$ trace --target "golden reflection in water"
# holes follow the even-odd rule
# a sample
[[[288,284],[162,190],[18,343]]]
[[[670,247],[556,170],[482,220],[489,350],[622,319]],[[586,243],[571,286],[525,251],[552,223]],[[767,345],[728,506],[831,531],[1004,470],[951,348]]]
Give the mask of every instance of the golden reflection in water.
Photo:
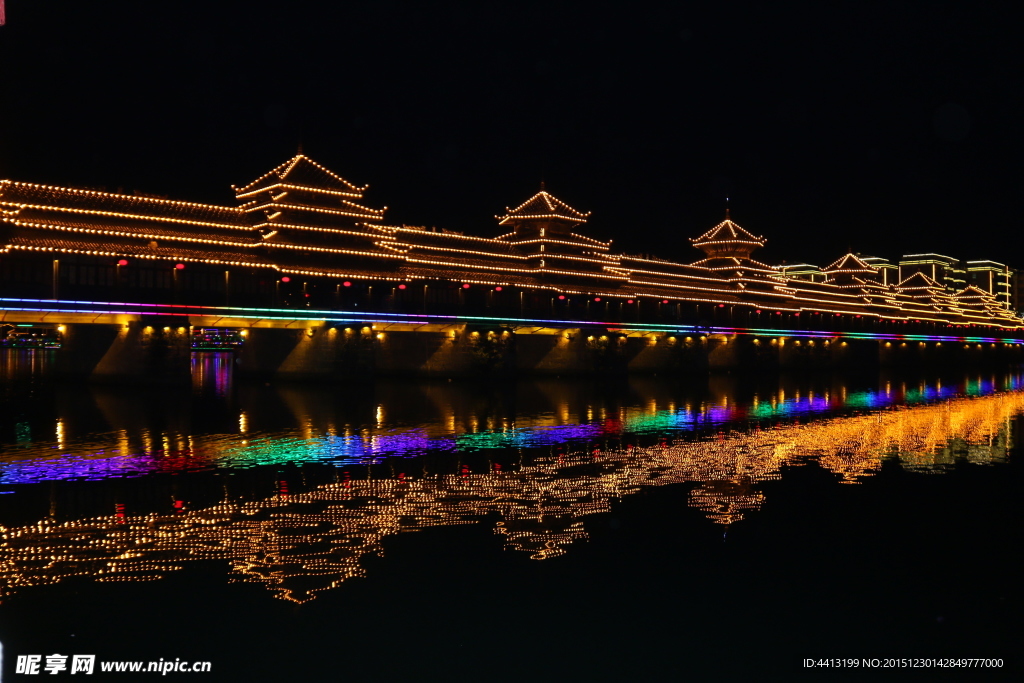
[[[248,501],[230,498],[202,510],[181,510],[174,514],[126,515],[121,506],[114,515],[57,523],[52,516],[28,527],[0,528],[0,599],[26,587],[56,583],[74,575],[110,582],[156,580],[194,560],[228,561],[233,581],[261,582],[281,598],[302,603],[365,572],[359,560],[365,555],[382,553],[384,537],[434,526],[477,523],[485,514],[498,515],[495,532],[504,536],[508,546],[541,560],[562,555],[573,542],[587,536],[582,517],[609,511],[611,501],[652,486],[681,483],[695,485],[688,500],[716,523],[731,524],[760,507],[765,497],[758,484],[780,478],[782,466],[814,462],[837,475],[842,482],[855,483],[877,472],[884,460],[895,458],[908,470],[939,472],[958,460],[985,465],[1004,461],[1010,446],[1010,419],[1024,410],[1024,391],[813,422],[716,434],[708,439],[648,447],[546,455],[509,472],[492,465],[487,473],[429,474],[416,478],[402,474],[386,479],[343,480],[291,495],[285,487],[266,499]]]

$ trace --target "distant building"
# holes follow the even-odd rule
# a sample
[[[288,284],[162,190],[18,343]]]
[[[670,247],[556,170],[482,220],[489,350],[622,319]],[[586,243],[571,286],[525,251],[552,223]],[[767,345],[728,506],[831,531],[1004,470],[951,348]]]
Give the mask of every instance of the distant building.
[[[899,268],[888,259],[882,257],[860,254],[856,255],[864,262],[877,270],[877,278],[883,285],[896,285],[901,279],[899,275]]]
[[[1011,310],[1016,312],[1024,309],[1024,301],[1021,300],[1021,293],[1024,288],[1024,271],[1017,270],[1012,278],[1013,285],[1010,292]]]
[[[1016,275],[1015,271],[1004,264],[989,260],[966,261],[966,270],[968,283],[986,292],[995,296],[998,301],[1008,309],[1015,308],[1015,291]]]
[[[827,275],[817,266],[811,264],[802,263],[798,264],[785,264],[778,266],[779,271],[787,278],[791,279],[815,282],[823,282],[827,279]]]
[[[899,278],[900,282],[904,281],[915,273],[920,272],[939,283],[954,291],[961,291],[967,286],[966,271],[961,261],[953,257],[932,253],[903,255],[899,263]]]

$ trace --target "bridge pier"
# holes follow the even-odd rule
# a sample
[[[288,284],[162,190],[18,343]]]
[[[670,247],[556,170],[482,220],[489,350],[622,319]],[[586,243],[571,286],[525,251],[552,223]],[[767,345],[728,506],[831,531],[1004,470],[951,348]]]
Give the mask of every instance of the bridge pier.
[[[706,335],[678,335],[663,333],[652,333],[641,336],[628,338],[626,346],[628,356],[627,371],[640,373],[677,372],[687,373],[707,371],[711,366],[711,352],[717,342]],[[719,360],[725,359],[723,355]]]
[[[238,358],[237,370],[241,374],[270,374],[298,379],[329,379],[334,377],[338,370],[334,340],[328,333],[323,325],[314,327],[303,327],[296,329],[250,329]]]
[[[586,336],[580,328],[565,328],[554,334],[516,334],[515,344],[516,348],[516,367],[520,372],[527,373],[559,375],[564,374],[570,375],[590,372],[591,368],[586,361]]]
[[[866,366],[871,367],[877,365],[875,342],[864,340],[816,339],[788,337],[781,337],[777,339],[778,357],[778,367],[785,369],[823,369]]]
[[[56,371],[59,376],[76,379],[87,379],[95,382],[188,385],[191,381],[191,347],[190,330],[187,319],[153,319],[141,318],[120,324],[89,324],[77,323],[62,325],[61,346],[56,357]]]
[[[1018,364],[1024,361],[1024,346],[997,342],[919,341],[878,341],[877,344],[878,364],[884,367],[909,367],[951,365],[969,367]]]
[[[445,378],[514,373],[515,340],[510,332],[499,328],[481,329],[466,325],[453,325],[441,330],[417,330],[412,333],[383,331],[375,332],[374,339],[377,345],[376,366],[377,373],[383,375],[415,375]]]
[[[483,372],[496,373],[513,371],[514,344],[511,333],[501,330],[476,330],[464,325],[454,325],[439,329],[394,332],[382,326],[333,326],[321,324],[300,329],[254,328],[247,330],[246,340],[238,352],[236,371],[241,376],[287,380],[344,380],[377,375],[413,375],[443,377],[470,376]]]

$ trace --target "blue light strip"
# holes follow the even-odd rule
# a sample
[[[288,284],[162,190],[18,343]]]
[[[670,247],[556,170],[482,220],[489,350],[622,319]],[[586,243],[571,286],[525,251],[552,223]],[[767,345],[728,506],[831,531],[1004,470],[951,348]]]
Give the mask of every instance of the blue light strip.
[[[199,315],[258,320],[322,321],[341,324],[398,323],[417,325],[434,324],[484,323],[502,325],[535,326],[602,326],[613,332],[634,333],[720,334],[729,335],[794,337],[832,339],[840,338],[903,341],[927,341],[1024,344],[1024,338],[1003,337],[907,334],[893,333],[812,331],[775,328],[753,328],[710,326],[684,326],[664,324],[638,324],[593,321],[423,314],[291,309],[134,303],[12,298],[0,298],[0,311],[43,313],[70,313],[104,315],[180,316]],[[10,304],[30,304],[16,307]],[[171,311],[153,309],[176,309]]]

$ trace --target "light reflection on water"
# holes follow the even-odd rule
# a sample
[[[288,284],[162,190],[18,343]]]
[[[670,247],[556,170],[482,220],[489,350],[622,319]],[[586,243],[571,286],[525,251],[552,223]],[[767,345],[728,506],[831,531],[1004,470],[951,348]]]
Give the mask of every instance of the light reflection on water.
[[[844,383],[780,385],[768,392],[753,390],[743,396],[729,380],[713,379],[706,393],[683,395],[653,380],[635,380],[611,399],[549,381],[517,386],[515,406],[474,405],[480,398],[475,389],[446,385],[409,383],[369,394],[365,387],[305,388],[233,387],[230,353],[195,354],[192,395],[106,388],[58,390],[55,415],[17,417],[0,444],[0,486],[55,480],[89,480],[150,474],[326,462],[337,466],[380,463],[387,459],[493,450],[534,449],[564,444],[689,437],[731,425],[797,420],[860,411],[874,411],[1020,390],[1021,374],[965,375],[958,382],[883,380],[876,389],[848,389]],[[23,367],[14,367],[8,351],[8,376],[38,374],[46,369],[36,352],[19,352]],[[216,425],[200,426],[207,412],[219,417]]]
[[[196,355],[193,389],[186,392],[48,385],[40,351],[4,358],[6,420],[0,450],[0,483],[21,501],[46,488],[50,513],[28,524],[0,518],[0,597],[76,575],[101,581],[153,581],[196,560],[218,560],[229,565],[232,580],[262,583],[278,597],[302,603],[365,572],[361,559],[381,552],[384,538],[429,527],[474,523],[489,517],[508,547],[540,560],[563,556],[576,541],[586,538],[585,518],[610,510],[613,502],[647,488],[678,484],[687,506],[727,529],[763,506],[766,483],[782,479],[786,468],[813,463],[842,483],[855,484],[879,473],[886,461],[911,471],[941,473],[960,463],[990,465],[1004,462],[1013,445],[1011,424],[1024,410],[1020,373],[977,375],[919,381],[883,376],[872,389],[834,377],[747,384],[733,377],[713,377],[705,383],[637,378],[611,386],[557,381],[523,382],[498,388],[414,382],[334,387],[234,385],[229,354]],[[90,495],[98,499],[104,513],[85,512]],[[257,483],[240,487],[236,475],[252,472]],[[195,491],[214,488],[213,497]]]
[[[230,564],[232,580],[262,583],[278,597],[303,603],[353,577],[366,575],[361,559],[382,552],[385,537],[429,527],[472,523],[497,514],[494,530],[510,549],[528,552],[534,560],[563,556],[573,543],[588,536],[583,519],[610,510],[612,502],[648,487],[689,484],[688,505],[703,512],[711,522],[729,526],[762,506],[765,496],[760,485],[782,477],[783,468],[812,461],[847,483],[855,483],[878,472],[885,460],[896,459],[907,469],[939,471],[960,461],[986,465],[1003,461],[1010,446],[1010,421],[1024,410],[1024,392],[1006,392],[983,397],[967,397],[897,410],[829,418],[808,423],[785,422],[762,428],[758,423],[707,437],[646,446],[541,449],[509,469],[494,461],[475,471],[463,462],[454,473],[392,471],[388,476],[355,478],[337,468],[334,480],[293,491],[287,480],[278,481],[273,495],[238,495],[227,488],[220,503],[192,508],[185,500],[175,500],[169,511],[133,514],[117,503],[113,514],[62,521],[52,518],[0,532],[0,598],[26,586],[54,583],[72,576],[91,576],[100,581],[156,580],[194,560],[220,560]]]
[[[218,397],[227,397],[232,384],[234,363],[234,355],[229,353],[203,352],[192,354],[192,374],[193,390],[199,392],[209,391]]]

